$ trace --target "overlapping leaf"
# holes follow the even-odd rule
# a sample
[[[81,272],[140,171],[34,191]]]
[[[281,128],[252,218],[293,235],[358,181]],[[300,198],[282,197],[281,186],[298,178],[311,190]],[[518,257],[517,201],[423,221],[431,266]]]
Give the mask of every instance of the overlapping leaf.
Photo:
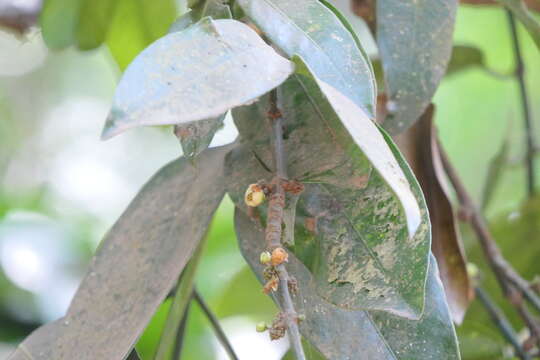
[[[413,176],[405,175],[408,169],[399,165],[395,158],[400,156],[385,141],[372,122],[366,116],[364,126],[373,126],[381,142],[377,146],[390,153],[390,159],[402,173],[404,183],[412,185],[415,198],[421,205],[422,223],[412,237],[408,236],[407,225],[401,203],[379,172],[365,165],[367,159],[342,123],[310,74],[303,72],[280,86],[284,116],[285,142],[289,175],[307,184],[299,202],[296,220],[297,228],[293,251],[314,274],[319,294],[341,307],[384,310],[412,318],[418,318],[422,312],[429,243],[429,223],[420,190]],[[268,126],[265,120],[265,109],[268,109],[267,99],[263,98],[256,104],[235,109],[233,114],[241,135],[253,153],[246,147],[232,152],[227,158],[226,174],[230,197],[241,207],[243,193],[248,184],[263,179],[269,181],[271,174],[268,164],[272,164]],[[373,141],[377,138],[368,131],[361,131]],[[336,109],[340,115],[347,115],[338,105]],[[349,109],[360,109],[350,102]],[[360,115],[353,118],[362,124]],[[296,69],[303,71],[299,62]],[[329,91],[328,97],[336,95]]]
[[[291,274],[296,277],[299,287],[299,292],[293,299],[296,309],[305,315],[305,320],[300,323],[300,331],[328,360],[355,359],[386,360],[410,359],[421,360],[452,360],[460,358],[455,335],[439,278],[436,261],[431,257],[426,289],[426,303],[422,317],[418,322],[397,317],[383,312],[353,311],[333,306],[319,297],[314,287],[314,280],[307,268],[292,254],[287,266]],[[262,279],[262,267],[258,260],[260,252],[264,249],[264,233],[259,224],[237,210],[235,216],[235,225],[242,253],[259,278]]]
[[[377,0],[377,36],[380,54],[384,71],[386,90],[389,99],[388,106],[389,114],[383,122],[383,127],[392,134],[400,133],[405,130],[418,119],[430,103],[433,95],[439,83],[445,72],[450,57],[452,46],[452,37],[457,5],[457,0]]]
[[[369,62],[364,55],[357,40],[334,13],[322,3],[316,0],[239,0],[238,2],[248,17],[252,19],[271,41],[291,57],[296,54],[301,55],[317,77],[329,84],[348,97],[358,106],[364,109],[370,117],[374,118],[376,91],[376,86]]]
[[[441,279],[443,283],[453,320],[457,325],[461,323],[472,297],[472,290],[467,271],[463,247],[453,208],[447,194],[444,181],[444,173],[440,164],[439,151],[432,119],[434,108],[430,105],[420,120],[407,131],[396,138],[396,142],[406,157],[419,181],[426,199],[430,215],[432,234],[432,251],[439,265]]]
[[[223,196],[224,186],[221,178],[224,155],[231,146],[209,150],[202,155],[196,168],[186,159],[175,160],[157,173],[141,191],[104,239],[93,259],[87,274],[74,297],[66,316],[58,321],[40,328],[22,343],[9,360],[69,360],[122,359],[126,357],[154,312],[170,290],[205,232],[214,212]]]
[[[279,55],[258,36],[256,32],[243,23],[232,20],[213,20],[206,18],[182,31],[171,33],[157,41],[140,54],[126,71],[117,89],[112,109],[103,132],[103,137],[108,138],[130,128],[146,125],[158,125],[183,123],[215,117],[225,113],[228,109],[250,102],[283,82],[293,71],[293,64]]]

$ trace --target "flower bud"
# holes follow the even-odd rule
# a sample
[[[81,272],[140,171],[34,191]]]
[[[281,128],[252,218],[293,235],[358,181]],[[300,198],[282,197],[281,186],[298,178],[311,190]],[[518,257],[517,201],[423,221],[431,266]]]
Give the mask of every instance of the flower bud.
[[[252,184],[248,186],[248,187],[245,194],[245,204],[251,207],[256,207],[260,205],[265,199],[265,195],[263,189],[257,184]]]
[[[272,258],[272,257],[271,253],[267,251],[260,253],[260,263],[264,265],[269,264]]]

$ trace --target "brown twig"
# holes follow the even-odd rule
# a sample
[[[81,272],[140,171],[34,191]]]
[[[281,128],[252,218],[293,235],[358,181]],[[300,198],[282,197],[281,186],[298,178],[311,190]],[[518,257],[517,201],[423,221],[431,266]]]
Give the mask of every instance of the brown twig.
[[[524,75],[525,69],[515,20],[514,16],[510,10],[506,9],[512,40],[515,60],[515,76],[518,82],[519,86],[525,133],[527,149],[526,155],[527,186],[529,197],[535,196],[535,181],[534,162],[535,152],[534,129],[533,129],[529,103],[529,99],[526,87]]]
[[[537,310],[540,310],[538,306],[538,298],[530,288],[528,282],[521,277],[506,260],[503,256],[498,246],[488,228],[483,217],[465,188],[460,178],[439,141],[439,146],[442,165],[456,192],[459,202],[461,206],[464,220],[470,223],[476,234],[488,263],[493,271],[504,294],[510,303],[514,306],[533,336],[535,336],[538,344],[540,344],[540,329],[536,320],[528,311],[523,299],[527,299]]]
[[[281,112],[278,107],[277,102],[277,91],[273,90],[270,94],[270,109],[268,113],[270,119],[272,123],[272,136],[276,174],[271,184],[272,192],[269,199],[267,219],[267,225],[265,234],[266,244],[269,251],[281,247],[281,239],[283,218],[285,203],[285,191],[282,183],[287,180],[286,159],[283,141],[283,121]],[[278,291],[280,295],[279,299],[287,327],[290,342],[297,360],[306,360],[301,341],[301,337],[298,326],[298,316],[293,303],[289,288],[289,283],[291,279],[284,264],[282,263],[275,266],[279,281]]]

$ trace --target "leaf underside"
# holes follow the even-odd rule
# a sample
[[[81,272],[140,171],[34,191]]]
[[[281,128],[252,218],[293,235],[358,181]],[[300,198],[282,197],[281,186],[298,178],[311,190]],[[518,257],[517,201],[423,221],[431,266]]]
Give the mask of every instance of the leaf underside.
[[[224,195],[224,186],[221,180],[224,154],[232,148],[228,146],[209,150],[201,155],[196,167],[184,158],[174,161],[160,170],[145,186],[105,237],[92,260],[88,271],[75,295],[66,315],[58,321],[44,326],[33,333],[19,346],[8,360],[69,360],[122,359],[127,356],[158,306],[165,298],[205,232],[216,209]]]
[[[293,72],[293,64],[279,55],[258,36],[256,32],[243,23],[233,20],[213,20],[205,18],[198,23],[178,32],[173,32],[158,40],[142,52],[128,67],[117,88],[112,108],[103,131],[103,138],[109,138],[127,129],[139,126],[177,124],[217,117],[234,107],[250,102],[277,86]]]

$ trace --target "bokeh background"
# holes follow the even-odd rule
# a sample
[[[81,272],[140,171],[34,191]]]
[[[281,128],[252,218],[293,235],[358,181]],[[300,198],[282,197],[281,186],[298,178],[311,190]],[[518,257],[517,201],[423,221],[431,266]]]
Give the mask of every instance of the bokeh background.
[[[47,51],[38,28],[22,37],[0,27],[0,359],[6,358],[15,345],[40,324],[59,318],[65,311],[92,254],[100,240],[147,179],[164,164],[181,155],[181,149],[170,128],[137,128],[104,143],[98,139],[121,73],[106,46],[87,52],[71,49],[55,52]],[[510,34],[506,16],[502,8],[461,6],[458,13],[454,44],[472,46],[481,50],[485,62],[480,66],[470,66],[446,76],[435,96],[436,120],[442,141],[469,189],[480,200],[490,162],[506,140],[509,145],[511,163],[505,170],[487,212],[489,218],[505,221],[515,219],[525,198],[524,153],[523,129],[517,82],[509,76],[514,66]],[[238,250],[232,224],[232,203],[225,198],[214,219],[203,259],[197,274],[197,287],[219,317],[241,359],[273,360],[281,358],[287,350],[286,340],[271,343],[266,334],[255,333],[255,324],[262,320],[270,321],[277,309],[261,292],[260,286],[248,269]],[[191,307],[184,353],[185,359],[227,359],[198,308],[195,304]],[[536,137],[540,139],[540,53],[521,26],[519,36],[522,44]],[[151,358],[169,306],[166,302],[158,311],[138,345],[143,359]],[[465,359],[497,359],[506,351],[497,334],[493,334],[485,349],[463,349]],[[347,14],[371,56],[376,57],[376,50],[362,21],[351,14],[347,1],[341,0],[335,3]],[[230,122],[214,138],[214,145],[226,143],[235,138],[235,128]],[[489,330],[490,323],[479,326]]]

